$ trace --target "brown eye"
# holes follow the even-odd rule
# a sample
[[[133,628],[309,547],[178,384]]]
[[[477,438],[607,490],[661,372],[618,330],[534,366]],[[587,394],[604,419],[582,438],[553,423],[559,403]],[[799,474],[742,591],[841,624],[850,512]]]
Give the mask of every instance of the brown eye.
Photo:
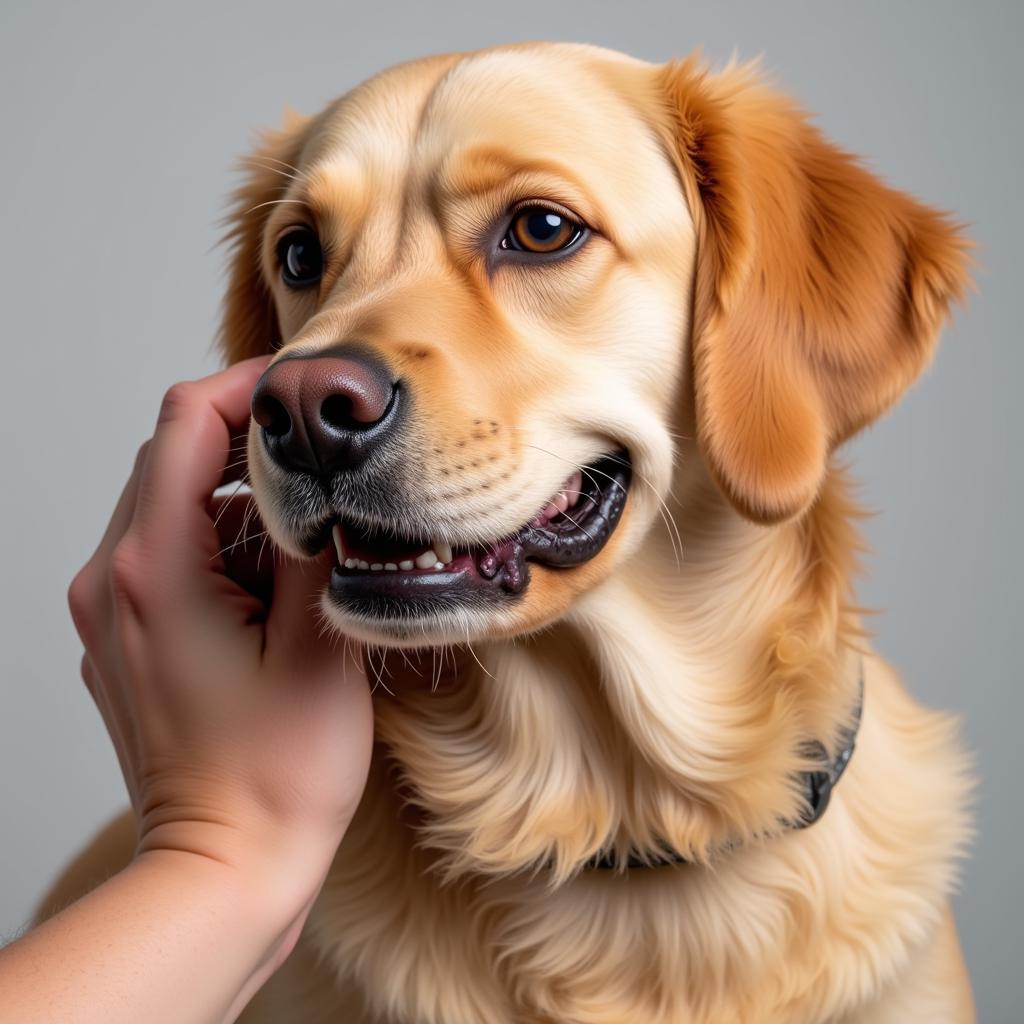
[[[508,232],[502,242],[502,247],[535,253],[551,253],[567,248],[582,235],[583,228],[579,223],[547,207],[534,206],[520,209],[514,216]]]

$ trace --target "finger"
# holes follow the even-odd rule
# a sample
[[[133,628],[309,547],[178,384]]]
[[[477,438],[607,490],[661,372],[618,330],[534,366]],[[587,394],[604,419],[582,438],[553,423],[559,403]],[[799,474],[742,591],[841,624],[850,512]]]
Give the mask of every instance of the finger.
[[[173,387],[165,398],[140,483],[137,512],[140,534],[157,566],[176,569],[206,569],[216,550],[216,539],[207,510],[208,499],[220,483],[230,459],[231,435],[238,432],[248,419],[252,391],[270,356],[243,361],[217,374]]]
[[[332,678],[337,676],[344,660],[347,674],[353,671],[353,659],[345,657],[346,645],[336,629],[329,625],[322,608],[323,595],[334,563],[333,552],[325,552],[313,559],[300,561],[280,554],[274,572],[274,586],[271,608],[266,627],[266,657],[286,663],[297,673],[308,677],[328,672]]]
[[[141,478],[148,457],[151,441],[147,440],[139,449],[136,455],[132,471],[121,493],[107,528],[93,556],[95,560],[104,561],[126,532],[135,514]]]
[[[140,446],[132,472],[121,494],[106,530],[91,558],[76,575],[69,588],[68,601],[75,628],[86,645],[101,642],[109,624],[111,605],[111,589],[109,583],[110,566],[114,549],[128,529],[135,511],[141,471],[147,457],[149,441]],[[85,666],[83,662],[83,678],[85,678]]]

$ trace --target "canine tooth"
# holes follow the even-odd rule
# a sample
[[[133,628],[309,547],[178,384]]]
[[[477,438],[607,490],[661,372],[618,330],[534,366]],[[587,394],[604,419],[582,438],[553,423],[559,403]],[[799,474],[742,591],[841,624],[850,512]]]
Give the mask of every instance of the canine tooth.
[[[344,567],[349,569],[356,568],[358,564],[357,560],[352,558],[347,558],[344,563]]]
[[[545,507],[540,514],[545,520],[549,520],[553,518],[558,514],[560,510],[553,502],[549,502]]]
[[[413,561],[409,560],[404,560],[398,563],[399,569],[405,571],[409,571],[413,569],[414,565]]]
[[[370,568],[369,563],[363,560],[358,560],[357,565],[360,570],[366,570]]]
[[[582,476],[581,472],[577,470],[570,478],[564,489],[569,501],[569,507],[574,507],[580,499],[582,491]]]
[[[332,529],[332,535],[336,551],[338,563],[344,564],[346,557],[342,539],[341,529],[339,524],[335,524]]]
[[[370,566],[371,571],[380,571],[384,568],[382,563],[372,563]]]
[[[451,547],[447,544],[443,542],[435,542],[434,547],[438,560],[442,563],[447,563],[451,561],[453,557],[453,553]]]
[[[398,567],[396,563],[389,562],[384,564],[384,569],[387,571],[397,571]]]
[[[563,513],[568,509],[569,505],[568,497],[564,491],[561,491],[553,498],[552,503],[558,510],[558,511]]]
[[[415,564],[417,568],[426,569],[433,567],[438,560],[436,553],[432,549],[428,549],[415,559]]]

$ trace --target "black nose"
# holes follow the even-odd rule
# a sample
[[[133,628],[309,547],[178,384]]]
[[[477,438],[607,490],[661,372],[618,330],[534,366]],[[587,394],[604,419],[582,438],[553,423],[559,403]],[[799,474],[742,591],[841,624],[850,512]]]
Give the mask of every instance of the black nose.
[[[398,421],[399,389],[384,363],[361,349],[342,347],[305,356],[284,357],[269,367],[256,385],[251,404],[252,418],[260,425],[268,453],[282,468],[325,476],[356,467],[393,434]]]

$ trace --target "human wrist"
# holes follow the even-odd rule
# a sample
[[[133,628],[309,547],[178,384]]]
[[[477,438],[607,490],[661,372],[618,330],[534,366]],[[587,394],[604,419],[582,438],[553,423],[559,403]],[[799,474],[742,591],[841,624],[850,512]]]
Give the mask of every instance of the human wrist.
[[[215,822],[169,821],[147,830],[138,843],[136,860],[194,865],[194,870],[222,880],[225,900],[236,899],[258,934],[284,938],[305,920],[326,876],[343,831],[322,829],[260,825],[246,828]]]
[[[198,854],[172,849],[157,848],[139,852],[124,871],[130,875],[139,875],[158,881],[182,900],[202,900],[214,925],[244,939],[254,971],[262,964],[286,957],[291,948],[312,903],[300,904],[296,896],[274,885],[272,876],[242,870],[237,866]]]

